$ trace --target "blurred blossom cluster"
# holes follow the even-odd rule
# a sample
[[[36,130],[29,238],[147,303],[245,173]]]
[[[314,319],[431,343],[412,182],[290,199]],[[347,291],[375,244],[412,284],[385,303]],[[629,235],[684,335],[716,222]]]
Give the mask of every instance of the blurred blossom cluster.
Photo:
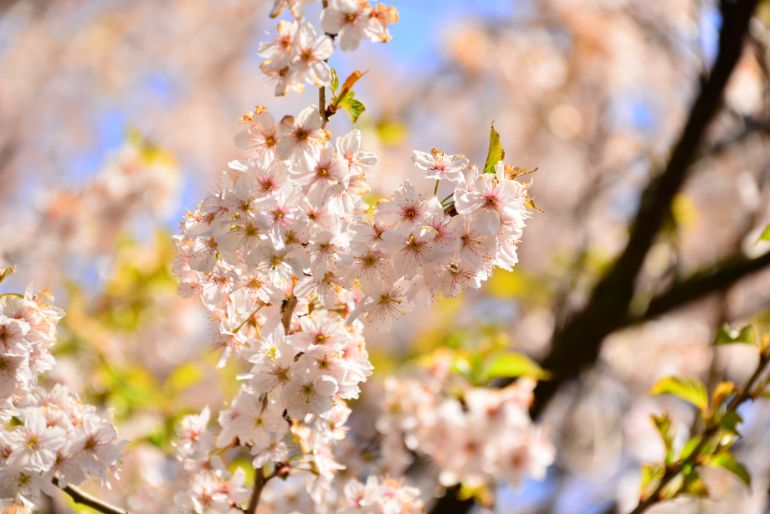
[[[464,383],[451,373],[451,359],[444,355],[415,377],[390,377],[385,384],[385,400],[384,411],[377,421],[377,429],[387,437],[397,436],[396,440],[402,440],[408,449],[428,456],[440,470],[439,480],[442,485],[449,486],[461,483],[471,487],[489,485],[498,480],[518,487],[524,477],[543,478],[554,457],[554,448],[539,427],[533,426],[528,414],[534,381],[522,380],[504,389],[489,389]],[[389,459],[394,459],[398,453],[395,448],[384,455]],[[405,456],[402,468],[409,464],[408,452]]]
[[[123,444],[110,420],[92,406],[82,403],[76,394],[63,385],[56,385],[49,390],[37,382],[39,375],[54,367],[55,361],[50,352],[56,341],[56,326],[63,315],[62,311],[50,304],[50,299],[44,294],[27,291],[23,296],[5,295],[0,298],[0,368],[2,372],[0,421],[4,426],[0,433],[2,461],[0,465],[0,494],[4,509],[10,509],[15,501],[22,507],[34,506],[40,502],[41,493],[53,494],[52,479],[58,485],[79,484],[89,476],[107,484],[108,473],[115,471]]]

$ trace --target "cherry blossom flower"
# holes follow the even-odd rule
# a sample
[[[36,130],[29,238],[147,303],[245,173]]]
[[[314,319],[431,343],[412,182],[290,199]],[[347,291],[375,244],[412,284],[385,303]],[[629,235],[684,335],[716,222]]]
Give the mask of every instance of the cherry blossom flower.
[[[437,180],[446,180],[457,183],[463,183],[465,176],[465,171],[469,164],[469,160],[460,154],[450,155],[435,148],[429,153],[414,150],[412,159],[415,165],[421,169],[427,171],[426,178]]]

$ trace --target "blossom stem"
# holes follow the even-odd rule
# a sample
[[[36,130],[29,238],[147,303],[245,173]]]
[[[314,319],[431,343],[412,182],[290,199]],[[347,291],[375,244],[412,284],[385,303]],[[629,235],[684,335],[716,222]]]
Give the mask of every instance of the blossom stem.
[[[433,194],[435,197],[437,194],[437,193],[439,186],[439,180],[436,180],[435,182]]]
[[[76,487],[69,485],[62,487],[60,486],[57,478],[53,478],[52,482],[64,492],[71,497],[76,504],[84,505],[104,514],[129,514],[128,511],[111,505],[92,496]]]
[[[325,127],[328,121],[328,116],[326,110],[326,89],[324,85],[319,88],[319,112],[322,118],[323,122],[323,127]]]
[[[720,431],[720,424],[712,419],[704,429],[700,441],[687,457],[671,464],[667,465],[663,476],[653,492],[643,499],[637,505],[629,514],[641,514],[654,505],[664,500],[663,493],[665,489],[682,471],[685,467],[696,465],[700,457],[700,453]],[[754,398],[757,393],[762,391],[762,387],[755,390],[755,385],[765,370],[770,362],[770,355],[763,353],[752,375],[743,387],[730,401],[726,407],[726,412],[735,412],[741,404]]]
[[[298,302],[297,296],[292,295],[292,296],[283,302],[281,312],[281,319],[284,329],[284,331],[288,334],[289,329],[294,310]]]
[[[254,484],[248,507],[245,512],[248,514],[253,514],[255,513],[259,503],[260,497],[265,485],[271,476],[267,477],[264,474],[262,468],[256,468],[255,473]]]
[[[245,318],[233,331],[233,333],[238,333],[248,321],[252,319],[254,315],[258,313],[261,308],[264,307],[264,304],[261,304]]]

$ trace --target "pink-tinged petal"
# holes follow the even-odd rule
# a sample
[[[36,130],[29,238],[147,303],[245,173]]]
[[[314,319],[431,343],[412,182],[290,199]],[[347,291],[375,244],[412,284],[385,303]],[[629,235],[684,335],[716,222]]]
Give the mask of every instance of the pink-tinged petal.
[[[455,193],[455,208],[458,212],[458,213],[467,215],[482,208],[484,201],[483,195],[477,191],[470,191],[458,188]]]

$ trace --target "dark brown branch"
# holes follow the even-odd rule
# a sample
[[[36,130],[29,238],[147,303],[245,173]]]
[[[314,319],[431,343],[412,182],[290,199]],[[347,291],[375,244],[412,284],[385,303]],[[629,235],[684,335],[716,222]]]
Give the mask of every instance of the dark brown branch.
[[[255,476],[253,488],[248,507],[245,512],[248,514],[254,514],[258,506],[261,494],[267,481],[263,471],[260,467],[255,470]]]
[[[538,384],[532,409],[533,416],[538,417],[563,383],[575,378],[597,360],[601,343],[606,336],[621,326],[628,317],[628,311],[638,276],[645,259],[668,215],[674,198],[684,183],[692,164],[696,159],[707,129],[720,107],[724,90],[740,56],[749,21],[759,0],[744,0],[723,5],[723,17],[718,54],[710,75],[703,81],[681,134],[673,148],[667,165],[649,184],[642,194],[639,208],[632,224],[630,236],[625,248],[606,275],[597,283],[585,308],[577,313],[555,332],[550,353],[541,364],[552,373],[552,380]]]
[[[756,258],[732,257],[701,271],[682,281],[672,285],[665,291],[659,294],[652,299],[644,312],[638,315],[632,315],[627,319],[627,324],[639,323],[653,318],[728,287],[747,276],[770,266],[770,251]]]

